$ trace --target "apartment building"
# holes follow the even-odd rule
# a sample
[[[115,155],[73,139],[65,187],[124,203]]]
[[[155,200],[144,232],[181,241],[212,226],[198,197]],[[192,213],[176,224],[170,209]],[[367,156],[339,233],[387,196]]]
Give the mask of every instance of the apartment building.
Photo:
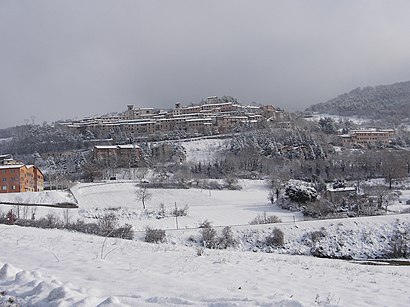
[[[26,165],[14,160],[11,164],[10,161],[4,161],[0,166],[0,193],[32,192],[35,192],[44,190],[44,176],[39,168],[38,168],[33,165]]]
[[[396,134],[394,129],[364,129],[362,130],[353,130],[348,133],[350,134],[345,134],[340,136],[344,146],[348,146],[354,144],[358,144],[363,145],[380,143],[384,145],[387,145],[392,137]]]

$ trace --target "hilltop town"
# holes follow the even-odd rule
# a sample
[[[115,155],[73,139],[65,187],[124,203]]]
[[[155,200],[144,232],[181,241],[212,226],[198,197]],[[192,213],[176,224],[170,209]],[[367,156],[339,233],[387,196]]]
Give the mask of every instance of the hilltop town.
[[[20,244],[28,244],[28,250],[33,252],[46,241],[55,242],[54,234],[64,247],[59,247],[54,243],[47,244],[43,261],[51,255],[60,264],[58,271],[67,277],[66,255],[79,255],[82,259],[91,259],[98,239],[98,260],[125,263],[141,266],[129,259],[139,259],[142,251],[152,258],[161,248],[160,257],[168,257],[170,248],[181,257],[191,254],[192,261],[213,259],[213,263],[220,263],[219,255],[233,259],[248,251],[267,259],[273,254],[288,254],[324,258],[377,262],[388,257],[392,263],[409,256],[410,168],[410,132],[404,125],[392,126],[323,114],[291,113],[270,105],[241,104],[230,96],[212,97],[186,107],[179,103],[169,110],[129,106],[122,112],[39,125],[30,123],[0,131],[0,224],[9,233],[5,235],[6,249],[13,252],[8,259],[14,259]],[[9,292],[0,292],[0,302],[37,303],[42,296],[47,296],[47,301],[64,301],[81,300],[83,296],[64,285],[64,293],[54,298],[59,288],[50,283],[45,291],[32,288],[29,296],[21,294],[17,275],[7,264],[0,271],[6,279],[0,282]],[[307,295],[299,300],[320,302],[321,290],[315,296]],[[142,299],[121,297],[121,301],[140,306]],[[93,263],[81,265],[81,271],[94,273]],[[16,246],[12,227],[16,227],[21,235]],[[403,284],[409,277],[400,275],[399,283]],[[39,228],[54,229],[41,235]],[[95,302],[106,302],[105,298],[96,297]],[[134,275],[132,270],[125,275],[132,279]],[[203,264],[203,275],[210,264]],[[160,269],[155,274],[170,274]],[[250,259],[249,266],[255,267],[254,260]],[[300,272],[305,272],[307,267],[299,267]],[[124,274],[111,269],[109,273]],[[149,278],[145,282],[158,284]],[[36,285],[38,277],[30,282]],[[339,301],[329,297],[328,302]],[[408,265],[407,259],[399,262]],[[28,241],[23,238],[35,236]]]
[[[134,139],[149,138],[153,139],[158,134],[168,134],[171,132],[183,132],[186,136],[199,135],[216,135],[231,132],[235,129],[248,128],[256,128],[265,122],[283,120],[283,111],[271,105],[258,106],[252,105],[244,105],[237,102],[234,98],[227,96],[220,98],[216,96],[212,96],[207,98],[197,105],[184,106],[177,102],[172,110],[166,111],[147,107],[136,108],[132,105],[128,105],[126,111],[117,115],[92,117],[70,122],[61,122],[58,124],[75,133],[83,133],[87,130],[100,137],[106,137],[116,135],[120,135],[125,138]]]

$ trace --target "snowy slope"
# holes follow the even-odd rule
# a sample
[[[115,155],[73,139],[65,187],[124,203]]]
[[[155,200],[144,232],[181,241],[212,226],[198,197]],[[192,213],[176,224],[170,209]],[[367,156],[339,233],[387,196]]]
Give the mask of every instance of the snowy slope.
[[[131,223],[137,231],[133,241],[87,235],[60,230],[49,230],[0,225],[0,306],[9,306],[12,301],[24,306],[289,306],[409,306],[410,267],[365,266],[340,260],[321,259],[304,256],[291,256],[284,253],[309,254],[312,245],[303,238],[310,232],[325,229],[326,236],[321,243],[327,252],[336,257],[349,253],[357,258],[377,256],[377,251],[388,248],[388,239],[394,228],[410,226],[410,214],[338,220],[314,221],[301,221],[302,217],[295,215],[268,204],[267,189],[263,181],[240,181],[243,189],[239,191],[178,190],[152,189],[152,197],[147,203],[148,212],[153,211],[152,216],[141,210],[141,205],[136,199],[136,184],[131,182],[117,182],[75,185],[73,192],[79,204],[79,209],[69,209],[71,219],[84,218],[89,221],[96,221],[95,217],[111,211],[119,215],[121,223]],[[206,218],[218,226],[233,225],[233,232],[240,245],[231,250],[206,250],[198,257],[199,246],[190,239],[198,240],[200,230],[187,228],[195,227]],[[177,201],[178,207],[189,206],[188,216],[178,218],[179,229],[175,230],[175,218],[156,219],[155,213],[162,202],[167,210],[171,210]],[[261,243],[275,226],[285,233],[285,246],[270,253]],[[168,243],[159,245],[142,242],[146,225],[166,229]],[[279,216],[285,223],[251,226],[247,224],[262,211]],[[36,218],[51,212],[61,216],[64,209],[38,208]],[[219,234],[222,228],[216,227]]]
[[[287,211],[271,205],[267,199],[268,191],[264,181],[257,181],[245,180],[240,182],[243,188],[239,191],[221,190],[181,189],[148,189],[153,196],[147,202],[146,206],[148,211],[158,212],[161,204],[170,212],[176,205],[180,208],[188,206],[188,216],[179,218],[178,223],[180,228],[189,228],[196,227],[207,218],[215,226],[238,225],[246,225],[258,215],[266,211],[268,215],[277,215],[284,221],[293,221],[293,215],[297,219],[302,218],[300,214]],[[119,183],[83,184],[76,185],[72,190],[79,204],[78,214],[83,217],[89,217],[98,216],[108,211],[101,209],[116,208],[114,212],[121,217],[121,221],[131,224],[137,229],[144,229],[147,225],[169,229],[176,228],[174,217],[159,220],[155,218],[155,214],[149,218],[142,213],[142,204],[137,199],[136,192],[138,188],[135,183]]]
[[[160,245],[116,239],[108,239],[103,249],[104,238],[56,230],[43,230],[1,225],[0,280],[0,304],[7,306],[8,300],[24,306],[215,306],[408,306],[410,302],[410,267],[365,266],[340,260],[319,259],[311,257],[233,251],[207,250],[203,256],[197,256],[195,249],[171,244]]]
[[[198,162],[203,161],[207,162],[213,160],[216,154],[220,153],[222,150],[226,149],[230,141],[226,139],[201,139],[199,140],[195,140],[187,142],[181,142],[180,144],[185,148],[186,152],[186,158],[187,162]]]
[[[28,203],[33,204],[54,204],[67,202],[74,203],[76,202],[71,193],[64,191],[56,191],[51,191],[34,192],[14,193],[8,193],[0,194],[0,202]]]

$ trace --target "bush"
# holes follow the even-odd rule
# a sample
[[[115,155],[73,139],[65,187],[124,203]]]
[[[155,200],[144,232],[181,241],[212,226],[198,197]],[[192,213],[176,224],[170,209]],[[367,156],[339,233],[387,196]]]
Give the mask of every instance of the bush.
[[[317,230],[319,231],[314,231],[310,233],[310,237],[312,241],[313,242],[317,242],[326,237],[326,235],[324,231],[325,230]]]
[[[241,190],[242,188],[238,183],[238,179],[233,177],[226,177],[224,180],[225,184],[227,189],[232,190]]]
[[[225,226],[227,227],[223,228],[221,238],[220,236],[219,241],[218,248],[222,249],[226,249],[226,248],[235,246],[236,244],[236,240],[234,239],[232,230],[230,226]]]
[[[216,231],[215,230],[210,224],[210,222],[206,220],[200,225],[201,231],[201,238],[200,240],[204,247],[209,248],[216,248],[218,244],[218,240]]]
[[[265,211],[263,214],[259,214],[255,219],[250,222],[251,225],[264,224],[276,223],[280,223],[282,222],[280,218],[274,215],[270,216],[267,216]]]
[[[166,234],[164,230],[160,229],[153,229],[149,227],[146,228],[145,237],[145,242],[154,243],[161,243],[165,242],[166,238]]]
[[[265,241],[266,245],[273,247],[282,247],[284,244],[284,232],[279,229],[275,227],[270,235],[265,238]]]
[[[212,190],[221,190],[223,189],[223,185],[219,183],[220,182],[214,180],[210,180],[208,183],[208,188]]]
[[[200,241],[202,245],[206,248],[215,249],[225,249],[229,247],[232,247],[236,245],[236,241],[233,236],[233,233],[231,227],[227,226],[223,228],[222,233],[219,238],[215,229],[211,226],[210,222],[206,220],[199,226],[201,229],[201,234]]]
[[[211,223],[207,220],[205,220],[205,221],[201,223],[198,227],[201,228],[209,228],[211,227]]]
[[[304,215],[306,216],[310,216],[314,218],[317,218],[329,216],[333,216],[336,212],[337,210],[336,205],[324,199],[321,199],[314,202],[309,203],[305,208]]]
[[[118,219],[114,213],[108,213],[101,217],[98,221],[98,226],[100,231],[100,235],[105,236],[109,236],[111,232],[113,232],[118,226]]]
[[[400,228],[396,228],[390,238],[389,246],[390,244],[390,250],[385,252],[385,256],[388,258],[408,258],[410,255],[410,234],[408,231],[410,228],[406,229]]]
[[[181,209],[177,208],[175,208],[172,212],[172,216],[180,217],[181,216],[187,216],[187,214],[189,207],[186,205],[185,207]]]
[[[77,220],[77,222],[75,223],[70,223],[67,225],[66,226],[67,229],[89,234],[100,235],[101,232],[100,229],[99,225],[95,223],[85,223],[85,222],[81,220]]]
[[[14,214],[12,210],[11,210],[7,213],[6,218],[6,223],[10,225],[14,225],[15,224],[17,220],[17,216]]]
[[[117,218],[112,214],[108,214],[101,218],[98,223],[86,223],[82,220],[78,220],[74,223],[68,223],[64,224],[59,218],[52,214],[50,214],[38,220],[26,219],[14,219],[15,215],[9,212],[8,214],[13,222],[19,226],[42,228],[52,228],[65,229],[94,235],[116,237],[130,240],[133,239],[134,233],[131,225],[125,224],[124,226],[118,227]],[[0,223],[8,223],[7,217],[0,213]]]
[[[0,210],[0,222],[1,224],[5,224],[7,222],[6,215],[5,213]]]
[[[46,229],[59,228],[63,228],[63,224],[58,217],[53,214],[49,213],[44,217],[35,222],[37,222],[38,223],[34,223],[35,227]]]
[[[202,247],[198,247],[196,250],[196,252],[197,256],[201,256],[204,255],[204,248]]]
[[[290,180],[287,185],[285,189],[285,194],[288,198],[294,202],[300,203],[304,203],[308,202],[315,201],[317,197],[317,192],[316,190],[310,183],[298,180]]]
[[[134,236],[134,232],[132,229],[132,225],[126,224],[125,225],[120,227],[113,230],[109,236],[111,237],[115,237],[130,240],[132,240]]]
[[[38,221],[27,219],[21,219],[17,220],[15,224],[19,226],[28,227],[38,227]]]

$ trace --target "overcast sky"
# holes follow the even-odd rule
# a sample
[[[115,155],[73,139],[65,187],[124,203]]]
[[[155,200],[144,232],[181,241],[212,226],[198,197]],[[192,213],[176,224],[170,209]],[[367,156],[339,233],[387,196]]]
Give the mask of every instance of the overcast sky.
[[[351,89],[361,86],[385,84],[410,80],[410,1],[378,0],[309,1],[243,0],[145,0],[43,0],[0,0],[0,127],[23,124],[25,119],[35,118],[36,123],[123,111],[128,105],[170,108],[178,101],[185,105],[212,95],[231,95],[243,103],[253,102],[276,105],[288,110],[301,110],[312,104],[325,101]]]

